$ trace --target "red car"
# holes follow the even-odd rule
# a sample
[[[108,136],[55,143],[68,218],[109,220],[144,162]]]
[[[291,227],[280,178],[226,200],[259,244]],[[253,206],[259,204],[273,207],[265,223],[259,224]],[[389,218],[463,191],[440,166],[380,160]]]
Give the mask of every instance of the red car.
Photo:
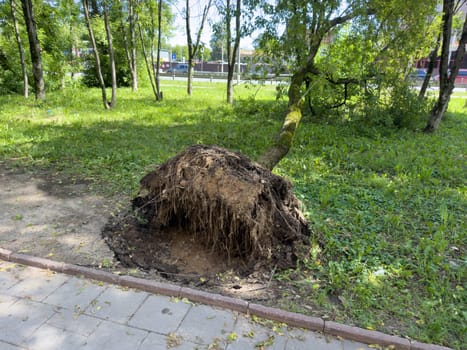
[[[455,80],[455,84],[466,84],[467,86],[467,69],[459,69],[458,73]],[[437,81],[439,81],[439,75],[437,75],[433,78]]]

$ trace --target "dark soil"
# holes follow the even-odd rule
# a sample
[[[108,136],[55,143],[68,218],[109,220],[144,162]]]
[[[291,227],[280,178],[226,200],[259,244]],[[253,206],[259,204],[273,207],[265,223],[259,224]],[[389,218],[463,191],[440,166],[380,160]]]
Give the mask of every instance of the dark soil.
[[[257,284],[260,290],[264,284],[270,284],[274,271],[294,267],[299,258],[308,251],[309,230],[308,225],[299,209],[300,202],[294,196],[289,182],[254,163],[242,155],[218,147],[195,145],[160,166],[141,180],[141,195],[133,199],[131,206],[110,220],[103,231],[103,237],[120,262],[125,266],[154,272],[166,278],[197,285],[209,283],[227,285],[238,289]]]

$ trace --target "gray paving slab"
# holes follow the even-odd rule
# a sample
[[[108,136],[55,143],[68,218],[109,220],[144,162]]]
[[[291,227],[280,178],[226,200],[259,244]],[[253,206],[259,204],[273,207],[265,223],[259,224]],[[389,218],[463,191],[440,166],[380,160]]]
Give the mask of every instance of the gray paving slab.
[[[48,324],[44,324],[34,332],[24,343],[29,350],[79,350],[86,342],[86,337],[78,334],[54,327]]]
[[[110,286],[92,302],[86,310],[86,313],[105,319],[110,319],[115,322],[122,323],[126,323],[129,319],[139,308],[143,302],[149,295],[148,293],[134,290],[128,291],[120,287]]]
[[[342,341],[334,337],[318,333],[293,329],[289,334],[289,339],[287,340],[286,349],[289,350],[308,350],[312,349],[327,350],[343,350],[343,346]]]
[[[4,292],[16,284],[20,281],[20,279],[16,277],[13,271],[15,269],[16,265],[11,263],[2,261],[0,259],[0,290]]]
[[[69,279],[71,277],[61,274],[57,274],[51,271],[43,270],[32,270],[31,275],[17,283],[6,291],[7,294],[38,301],[42,301],[51,294]]]
[[[174,333],[167,335],[163,335],[151,332],[145,339],[138,350],[160,350],[164,349],[185,350],[202,349],[206,349],[206,347],[201,347],[200,345],[189,342],[184,339],[180,336]]]
[[[54,307],[49,305],[21,299],[7,307],[0,309],[0,329],[2,330],[0,333],[0,341],[6,342],[19,345],[23,344],[26,339],[31,336],[31,334],[43,324],[55,313]]]
[[[10,295],[5,295],[0,292],[0,310],[6,308],[17,301],[19,299],[15,297]]]
[[[372,348],[365,344],[364,344],[357,342],[351,341],[346,339],[342,339],[343,347],[344,350],[374,350],[374,347]]]
[[[15,345],[10,344],[2,341],[0,339],[0,349],[3,350],[21,350],[26,349],[26,348]]]
[[[224,341],[233,330],[237,315],[233,312],[219,309],[204,305],[196,305],[191,308],[186,316],[183,320],[177,332],[179,334],[185,339],[194,342],[194,343],[208,345],[214,343],[218,339]]]
[[[175,302],[168,297],[156,295],[150,295],[131,318],[128,323],[131,326],[163,334],[168,334],[172,332],[175,332],[191,307],[191,304],[185,303],[181,301]]]
[[[368,350],[372,348],[360,343],[285,326],[275,322],[251,318],[244,314],[203,305],[196,305],[188,301],[148,293],[64,275],[0,261],[0,327],[0,350],[59,350],[114,350],[124,349],[147,350],[169,349],[188,350],[196,349],[237,350],[259,349],[276,350]]]
[[[86,343],[79,349],[86,350],[105,350],[128,349],[138,349],[144,339],[148,336],[148,332],[138,329],[122,325],[107,321],[103,321],[97,328],[95,332],[88,338]]]
[[[243,315],[239,315],[232,333],[233,335],[231,342],[227,345],[227,350],[256,349],[262,345],[269,350],[284,350],[288,338],[286,332],[281,328],[273,328],[253,323],[250,318]]]
[[[84,311],[90,304],[97,297],[107,288],[106,285],[97,285],[87,280],[74,277],[71,277],[51,294],[43,300],[45,303],[58,306],[76,311]]]
[[[102,320],[97,318],[86,315],[81,312],[77,312],[65,309],[59,309],[57,313],[52,316],[47,322],[47,324],[54,327],[65,331],[69,331],[83,336],[89,336],[95,331]]]

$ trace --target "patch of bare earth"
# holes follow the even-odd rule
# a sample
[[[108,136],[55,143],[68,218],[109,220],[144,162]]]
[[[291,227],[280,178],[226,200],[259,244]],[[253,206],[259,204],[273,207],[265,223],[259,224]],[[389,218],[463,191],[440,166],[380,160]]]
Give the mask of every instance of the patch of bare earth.
[[[29,170],[14,167],[9,164],[0,161],[0,247],[18,252],[86,266],[114,265],[114,255],[101,238],[101,231],[107,221],[110,213],[115,207],[115,201],[90,193],[87,181],[69,178],[39,169]]]

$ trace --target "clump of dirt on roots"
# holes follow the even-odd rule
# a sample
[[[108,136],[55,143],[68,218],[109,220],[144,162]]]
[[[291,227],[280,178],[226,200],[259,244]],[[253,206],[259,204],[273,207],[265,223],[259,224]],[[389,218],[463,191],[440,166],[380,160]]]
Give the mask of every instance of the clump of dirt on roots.
[[[244,274],[263,268],[269,269],[273,266],[282,269],[295,266],[297,259],[308,250],[309,234],[308,225],[300,210],[300,203],[293,194],[290,182],[274,174],[240,154],[215,146],[194,145],[141,178],[141,193],[132,202],[132,210],[115,218],[113,222],[109,223],[103,233],[107,242],[118,258],[125,265],[171,273],[188,272],[203,275],[225,271],[231,269]]]

